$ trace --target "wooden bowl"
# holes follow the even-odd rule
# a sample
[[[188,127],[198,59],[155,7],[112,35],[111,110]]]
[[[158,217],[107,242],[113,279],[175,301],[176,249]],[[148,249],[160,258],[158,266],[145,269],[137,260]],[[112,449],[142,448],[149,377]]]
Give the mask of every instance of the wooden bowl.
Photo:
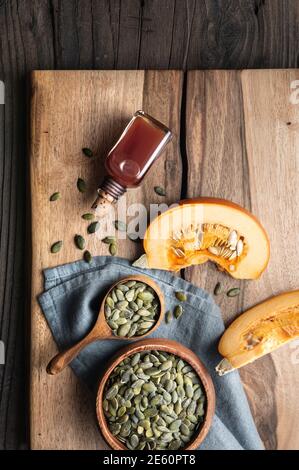
[[[100,381],[97,394],[96,405],[96,411],[99,428],[105,440],[113,450],[128,450],[110,431],[107,424],[102,404],[103,400],[103,394],[105,386],[110,375],[116,366],[126,358],[131,355],[142,351],[153,350],[159,350],[167,352],[180,357],[185,361],[190,364],[198,375],[201,381],[207,398],[206,411],[203,422],[200,427],[198,432],[183,450],[195,450],[204,440],[210,428],[215,410],[215,392],[212,380],[207,370],[198,357],[192,351],[176,341],[165,339],[154,339],[145,339],[129,345],[121,349],[118,353],[109,363]]]

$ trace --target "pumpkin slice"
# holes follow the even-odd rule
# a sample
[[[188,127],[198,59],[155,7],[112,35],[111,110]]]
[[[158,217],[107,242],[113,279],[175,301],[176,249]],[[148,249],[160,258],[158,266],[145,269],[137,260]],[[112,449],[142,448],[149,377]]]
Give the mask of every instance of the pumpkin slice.
[[[257,279],[268,265],[270,250],[269,240],[265,231],[257,219],[249,212],[240,206],[229,201],[210,198],[201,198],[181,201],[178,205],[161,214],[149,225],[144,238],[144,248],[146,254],[135,266],[177,271],[188,266],[200,264],[210,260],[218,264],[221,269],[226,271],[234,277],[240,279]]]
[[[286,343],[291,341],[299,336],[299,290],[295,291],[287,292],[272,298],[252,308],[241,315],[230,325],[221,338],[218,347],[219,353],[225,358],[217,365],[216,370],[219,375],[223,375],[233,370],[241,367],[273,351]]]

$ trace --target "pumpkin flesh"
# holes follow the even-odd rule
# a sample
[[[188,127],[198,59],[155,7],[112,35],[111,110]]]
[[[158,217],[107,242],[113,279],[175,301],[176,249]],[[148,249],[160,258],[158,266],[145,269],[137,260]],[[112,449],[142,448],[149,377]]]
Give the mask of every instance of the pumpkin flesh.
[[[220,376],[230,371],[243,366],[271,352],[299,336],[299,291],[292,291],[274,297],[252,308],[238,317],[229,327],[222,336],[218,346],[219,353],[225,358],[216,368]]]
[[[210,260],[216,263],[235,278],[244,279],[257,279],[267,266],[270,252],[269,242],[266,232],[254,216],[240,206],[225,200],[208,198],[199,199],[182,201],[178,206],[168,210],[155,219],[147,229],[144,240],[144,247],[147,258],[148,267],[176,271],[189,266],[203,263]],[[231,251],[232,247],[228,241],[233,231],[237,234],[236,243],[242,244],[242,252],[237,256]]]

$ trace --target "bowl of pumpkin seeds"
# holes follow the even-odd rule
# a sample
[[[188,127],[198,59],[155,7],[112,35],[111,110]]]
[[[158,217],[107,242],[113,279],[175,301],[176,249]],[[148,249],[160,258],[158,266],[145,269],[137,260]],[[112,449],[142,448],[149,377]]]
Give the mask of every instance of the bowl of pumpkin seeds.
[[[131,339],[143,337],[153,332],[160,324],[164,314],[164,297],[160,288],[152,279],[147,276],[141,275],[124,278],[113,285],[109,290],[104,300],[104,312],[107,323],[113,333],[114,337],[121,339]]]
[[[215,410],[215,394],[212,381],[206,369],[200,360],[192,351],[176,341],[165,339],[145,339],[123,348],[109,364],[100,382],[97,395],[96,409],[99,428],[105,440],[113,450],[186,450],[197,449],[208,433]]]

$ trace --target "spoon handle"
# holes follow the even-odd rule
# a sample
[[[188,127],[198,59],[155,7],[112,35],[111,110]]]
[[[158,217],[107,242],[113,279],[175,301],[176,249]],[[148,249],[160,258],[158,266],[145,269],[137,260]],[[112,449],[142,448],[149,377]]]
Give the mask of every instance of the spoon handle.
[[[51,375],[55,375],[61,372],[79,353],[83,348],[92,342],[99,338],[97,334],[96,336],[92,330],[87,336],[70,348],[64,351],[59,353],[55,356],[52,359],[49,363],[47,367],[47,373]]]

